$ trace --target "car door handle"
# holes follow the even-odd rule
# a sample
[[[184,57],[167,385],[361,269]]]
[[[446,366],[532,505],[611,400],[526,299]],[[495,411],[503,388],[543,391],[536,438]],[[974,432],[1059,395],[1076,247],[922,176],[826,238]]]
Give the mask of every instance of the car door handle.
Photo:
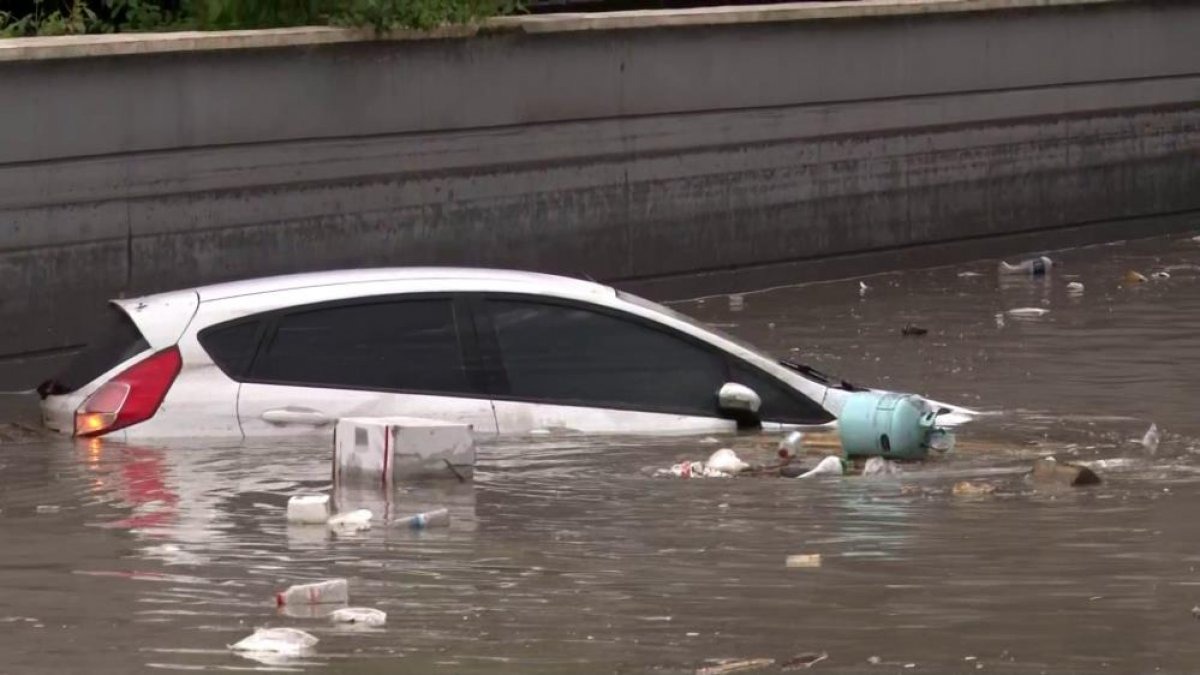
[[[261,416],[264,421],[274,424],[295,424],[317,426],[322,426],[332,422],[328,416],[316,410],[305,408],[289,407],[264,411]]]

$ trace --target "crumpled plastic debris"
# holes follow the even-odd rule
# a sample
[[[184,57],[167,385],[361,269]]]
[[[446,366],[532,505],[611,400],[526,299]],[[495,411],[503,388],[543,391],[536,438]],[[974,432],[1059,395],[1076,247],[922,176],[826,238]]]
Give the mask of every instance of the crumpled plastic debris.
[[[384,626],[387,619],[387,614],[380,610],[372,608],[353,607],[339,608],[330,615],[330,619],[335,623],[351,624],[372,627]]]
[[[316,637],[302,630],[291,628],[266,628],[257,630],[253,634],[232,645],[228,648],[235,651],[268,653],[295,656],[308,653],[319,641]]]
[[[329,528],[341,533],[351,533],[370,529],[373,516],[372,511],[365,509],[359,509],[350,512],[338,514],[329,518],[327,524]]]
[[[867,460],[862,473],[862,477],[883,477],[899,475],[902,471],[897,463],[888,460],[882,457],[874,456]]]
[[[706,462],[695,461],[678,463],[667,469],[660,469],[656,471],[656,475],[663,475],[681,478],[729,478],[751,466],[742,460],[731,449],[723,448],[713,453]]]
[[[692,462],[684,462],[673,465],[668,469],[659,469],[655,475],[668,475],[680,478],[731,478],[732,474],[710,469],[702,462],[694,461]]]
[[[802,479],[816,476],[833,475],[839,476],[844,475],[844,467],[841,458],[834,456],[828,456],[818,463],[816,467],[805,473],[801,474],[798,478]]]
[[[1151,453],[1157,452],[1161,436],[1156,424],[1153,422],[1141,440],[1141,443],[1144,448]]]
[[[708,459],[705,465],[708,470],[719,471],[725,473],[740,473],[751,466],[739,458],[734,451],[728,448],[723,448],[714,452]]]

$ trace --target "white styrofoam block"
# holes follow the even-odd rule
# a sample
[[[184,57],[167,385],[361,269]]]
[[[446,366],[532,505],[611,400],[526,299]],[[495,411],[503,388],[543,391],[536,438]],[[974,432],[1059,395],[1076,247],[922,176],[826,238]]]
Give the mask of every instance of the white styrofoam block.
[[[323,524],[328,520],[330,513],[330,499],[328,495],[298,495],[290,498],[287,505],[287,521],[291,523],[304,524]]]
[[[336,428],[334,458],[334,481],[354,479],[377,481],[384,486],[392,486],[396,477],[403,479],[438,477],[466,479],[472,477],[476,456],[475,446],[470,425],[418,418],[396,417],[344,418],[339,420]]]

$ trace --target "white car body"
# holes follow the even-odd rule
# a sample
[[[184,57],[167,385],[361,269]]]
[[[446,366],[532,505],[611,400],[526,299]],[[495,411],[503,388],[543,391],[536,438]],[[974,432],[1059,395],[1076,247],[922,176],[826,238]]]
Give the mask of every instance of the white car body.
[[[72,434],[77,410],[103,383],[152,354],[173,346],[178,348],[183,366],[152,418],[105,435],[115,439],[187,437],[254,437],[332,432],[337,419],[352,416],[410,416],[470,423],[479,434],[520,434],[543,429],[610,434],[687,434],[732,431],[737,424],[726,417],[517,400],[502,396],[465,396],[237,381],[220,368],[199,340],[204,329],[267,313],[292,312],[313,305],[357,300],[459,297],[507,299],[515,303],[546,301],[571,303],[565,311],[596,312],[674,334],[757,369],[827,411],[829,424],[837,415],[850,392],[810,378],[737,341],[664,308],[592,282],[527,272],[447,268],[385,268],[299,274],[221,284],[112,302],[131,318],[149,346],[71,392],[43,397],[44,422],[51,429]],[[764,418],[763,429],[811,426]],[[257,345],[273,344],[265,333],[259,333]],[[262,326],[277,325],[263,318]],[[465,330],[456,322],[452,330]]]

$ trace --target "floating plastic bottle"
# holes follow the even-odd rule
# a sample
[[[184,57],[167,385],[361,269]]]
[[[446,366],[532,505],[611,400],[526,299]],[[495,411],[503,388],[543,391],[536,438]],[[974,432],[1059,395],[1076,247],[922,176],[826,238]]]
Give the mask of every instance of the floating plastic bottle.
[[[349,599],[347,579],[333,579],[320,582],[292,586],[282,592],[276,594],[276,602],[278,606],[306,604],[346,604]]]
[[[411,529],[426,529],[434,527],[448,527],[450,522],[450,517],[448,509],[444,508],[439,508],[426,512],[417,514],[398,520],[397,524],[403,527],[408,527]]]
[[[1013,265],[1002,260],[999,264],[999,272],[1003,274],[1008,274],[1012,275],[1019,274],[1038,276],[1046,274],[1053,265],[1053,260],[1046,256],[1040,256],[1040,257],[1029,259]]]
[[[793,458],[798,456],[802,452],[804,440],[804,435],[801,431],[795,430],[790,433],[778,443],[778,454],[780,458]]]

